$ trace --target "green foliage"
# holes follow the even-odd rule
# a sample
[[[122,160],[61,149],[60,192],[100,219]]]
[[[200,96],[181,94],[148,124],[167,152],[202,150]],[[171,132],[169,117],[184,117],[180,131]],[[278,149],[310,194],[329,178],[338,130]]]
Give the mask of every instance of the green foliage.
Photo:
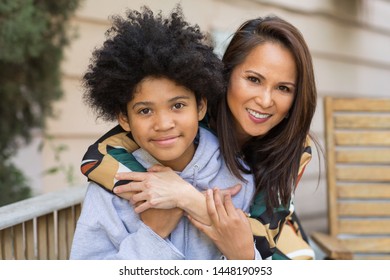
[[[28,185],[24,175],[12,164],[8,162],[0,162],[0,189],[1,193],[0,198],[0,206],[1,206],[27,198],[31,196],[31,191]],[[3,186],[13,186],[11,187],[1,187]]]
[[[52,102],[62,97],[60,64],[63,57],[63,48],[68,45],[74,34],[69,32],[68,21],[79,5],[80,0],[1,0],[0,5],[0,94],[1,98],[0,107],[0,151],[1,173],[5,175],[9,172],[15,172],[16,177],[23,177],[22,173],[17,173],[15,166],[6,163],[9,158],[14,155],[20,143],[28,143],[31,138],[31,129],[36,128],[45,129],[45,119],[52,114]],[[10,184],[11,180],[0,180],[0,192],[2,199],[6,189],[18,187]],[[23,185],[24,180],[15,180]]]
[[[56,145],[54,142],[53,137],[49,135],[45,135],[45,140],[40,146],[39,150],[42,150],[44,145],[48,145],[50,150],[51,150],[54,157],[55,165],[48,169],[44,170],[43,175],[47,175],[62,174],[65,178],[66,182],[71,186],[75,184],[76,180],[75,169],[73,165],[64,163],[62,159],[62,154],[68,150],[68,146],[61,144]]]

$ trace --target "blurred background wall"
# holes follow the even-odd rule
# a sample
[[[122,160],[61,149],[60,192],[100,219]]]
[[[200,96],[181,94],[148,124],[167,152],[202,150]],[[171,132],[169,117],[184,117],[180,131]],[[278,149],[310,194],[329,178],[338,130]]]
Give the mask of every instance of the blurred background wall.
[[[247,19],[270,14],[275,14],[289,21],[301,30],[312,52],[319,95],[318,105],[312,129],[324,146],[323,137],[323,109],[322,98],[327,95],[338,96],[390,96],[390,0],[302,0],[298,1],[284,0],[181,0],[181,4],[187,20],[198,25],[214,39],[216,52],[222,53],[231,35],[239,25]],[[92,113],[82,101],[82,90],[80,79],[87,67],[93,49],[101,45],[105,38],[104,34],[110,25],[109,16],[115,14],[123,15],[126,9],[138,9],[143,5],[148,5],[153,11],[162,10],[164,14],[169,13],[178,1],[174,0],[84,0],[71,23],[78,29],[78,36],[67,50],[63,66],[63,78],[64,98],[55,105],[56,117],[49,120],[47,133],[51,138],[45,141],[44,150],[37,149],[44,137],[38,130],[34,135],[34,141],[27,147],[23,147],[14,161],[28,176],[35,194],[45,193],[72,185],[86,184],[86,180],[79,172],[80,161],[87,147],[106,131],[115,124],[96,120]],[[327,231],[326,203],[326,181],[324,159],[320,161],[315,150],[314,157],[302,179],[296,194],[296,208],[308,233],[314,230]],[[60,164],[63,170],[43,177],[42,172]]]

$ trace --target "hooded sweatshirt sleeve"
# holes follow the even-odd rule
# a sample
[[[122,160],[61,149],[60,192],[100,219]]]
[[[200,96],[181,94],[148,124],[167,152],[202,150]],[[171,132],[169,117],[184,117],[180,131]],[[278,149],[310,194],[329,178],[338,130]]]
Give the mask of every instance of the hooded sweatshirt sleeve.
[[[75,259],[86,260],[91,259],[95,260],[100,259],[138,259],[142,260],[151,259],[157,259],[161,260],[166,259],[184,259],[184,257],[168,239],[163,239],[141,221],[128,202],[106,191],[95,184],[91,183],[88,188],[84,202],[82,212],[78,221],[73,241],[70,259]]]

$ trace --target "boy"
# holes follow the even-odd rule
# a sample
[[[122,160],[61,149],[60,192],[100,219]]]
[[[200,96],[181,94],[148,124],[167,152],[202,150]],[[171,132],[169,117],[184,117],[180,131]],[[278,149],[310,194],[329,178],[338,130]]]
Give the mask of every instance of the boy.
[[[183,20],[179,9],[172,13],[170,17],[165,19],[159,14],[155,16],[147,7],[142,12],[128,11],[126,20],[119,17],[114,18],[114,24],[108,33],[108,38],[101,49],[94,51],[92,62],[84,78],[84,84],[86,88],[85,101],[105,120],[118,120],[120,126],[104,148],[108,150],[121,147],[132,151],[134,141],[140,148],[133,153],[134,158],[146,168],[158,163],[162,164],[178,172],[181,177],[200,191],[206,190],[214,186],[229,186],[239,183],[243,185],[242,189],[233,199],[235,206],[247,212],[254,192],[252,175],[245,175],[246,183],[240,181],[229,172],[219,152],[218,141],[212,133],[198,126],[198,122],[205,116],[207,104],[211,105],[225,89],[221,62],[208,46],[201,42],[204,38],[196,26],[191,26]],[[221,254],[212,242],[192,225],[179,209],[152,211],[150,219],[159,219],[164,223],[169,223],[168,232],[162,232],[149,228],[140,218],[128,201],[112,194],[94,183],[90,183],[77,226],[71,252],[71,259],[220,259]],[[119,167],[125,172],[124,165]]]

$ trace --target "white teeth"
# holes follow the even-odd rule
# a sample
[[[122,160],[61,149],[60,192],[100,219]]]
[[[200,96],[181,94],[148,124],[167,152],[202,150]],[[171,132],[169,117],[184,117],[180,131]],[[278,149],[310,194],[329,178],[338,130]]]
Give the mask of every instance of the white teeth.
[[[259,119],[263,118],[267,118],[271,116],[270,114],[261,114],[257,112],[250,109],[247,109],[248,113],[255,117],[255,118],[259,118]]]

